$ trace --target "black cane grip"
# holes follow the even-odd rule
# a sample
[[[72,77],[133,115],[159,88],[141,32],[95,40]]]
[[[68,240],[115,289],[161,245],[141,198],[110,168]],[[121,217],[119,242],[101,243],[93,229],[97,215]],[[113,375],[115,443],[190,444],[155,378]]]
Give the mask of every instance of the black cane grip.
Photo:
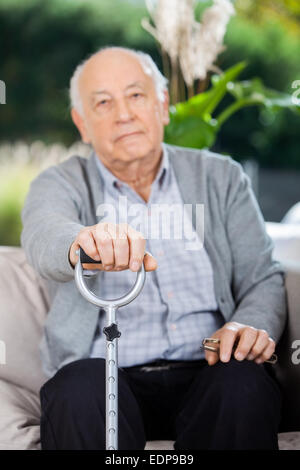
[[[83,263],[88,264],[102,264],[102,262],[101,260],[99,261],[93,259],[86,254],[84,250],[80,247],[80,260],[83,265]]]

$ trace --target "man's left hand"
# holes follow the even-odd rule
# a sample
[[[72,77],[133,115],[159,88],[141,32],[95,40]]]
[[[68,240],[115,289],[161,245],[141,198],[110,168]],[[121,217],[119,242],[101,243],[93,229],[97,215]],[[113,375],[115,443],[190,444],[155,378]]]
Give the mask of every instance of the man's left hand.
[[[219,358],[223,362],[229,362],[233,352],[234,358],[239,361],[246,359],[253,360],[258,364],[263,363],[271,357],[275,350],[275,341],[269,337],[268,333],[264,330],[257,329],[253,327],[236,322],[228,322],[210,337],[220,339],[219,353],[209,351],[205,350],[205,357],[209,365],[213,365],[218,362]],[[234,354],[233,349],[234,345],[237,345]]]

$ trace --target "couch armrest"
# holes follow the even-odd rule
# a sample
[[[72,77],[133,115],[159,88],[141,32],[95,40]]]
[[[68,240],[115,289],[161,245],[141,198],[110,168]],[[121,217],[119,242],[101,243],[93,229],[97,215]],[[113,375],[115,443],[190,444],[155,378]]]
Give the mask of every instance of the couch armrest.
[[[288,317],[284,332],[277,346],[278,363],[274,368],[276,376],[282,388],[283,398],[283,406],[282,415],[281,432],[296,431],[300,430],[300,331],[300,267],[299,263],[284,263],[287,271],[286,278],[286,283],[288,303]],[[299,341],[297,348],[295,349],[295,340]]]
[[[23,388],[6,381],[0,379],[0,401],[1,405],[0,410],[0,450],[40,450],[40,404],[38,395]]]
[[[266,222],[265,224],[266,230],[268,234],[272,239],[274,247],[273,257],[277,260],[285,264],[288,263],[300,263],[300,224],[286,224],[271,222]]]
[[[0,379],[13,383],[18,386],[26,388],[31,391],[37,393],[46,379],[42,370],[42,365],[39,350],[39,344],[41,340],[49,304],[45,283],[27,262],[23,248],[17,247],[0,247],[0,340],[5,347],[6,352],[5,363],[0,364]]]

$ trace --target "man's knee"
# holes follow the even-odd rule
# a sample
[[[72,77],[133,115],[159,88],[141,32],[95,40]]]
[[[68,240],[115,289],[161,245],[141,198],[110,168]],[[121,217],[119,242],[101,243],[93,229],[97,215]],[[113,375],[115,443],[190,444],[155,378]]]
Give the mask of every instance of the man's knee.
[[[105,360],[101,358],[88,358],[75,361],[67,364],[57,371],[58,372],[41,387],[40,393],[41,403],[45,399],[48,403],[53,399],[67,402],[79,400],[80,402],[86,396],[91,394],[92,389],[96,388],[100,396],[105,394]]]
[[[277,435],[280,416],[281,397],[279,389],[275,381],[270,376],[263,365],[258,365],[254,362],[245,360],[240,362],[233,359],[227,363],[219,362],[212,366],[207,366],[199,371],[187,395],[184,400],[184,404],[176,418],[177,439],[175,449],[259,449],[263,448],[270,449],[277,449]]]
[[[259,365],[252,361],[245,360],[239,361],[233,359],[227,363],[218,362],[213,366],[209,366],[209,370],[207,376],[210,385],[218,395],[229,398],[230,402],[237,405],[254,403],[263,405],[267,401],[273,400],[278,405],[281,400],[281,396],[279,388],[275,381],[268,373],[263,365]]]
[[[207,366],[199,371],[182,403],[176,422],[177,430],[187,425],[188,417],[192,417],[197,426],[204,422],[209,423],[212,419],[213,427],[218,420],[222,423],[222,427],[233,425],[232,421],[239,423],[261,423],[261,420],[266,421],[275,429],[280,419],[281,397],[279,388],[274,380],[266,371],[263,365],[258,365],[252,361],[237,361],[233,359],[227,363],[219,362],[212,366]]]

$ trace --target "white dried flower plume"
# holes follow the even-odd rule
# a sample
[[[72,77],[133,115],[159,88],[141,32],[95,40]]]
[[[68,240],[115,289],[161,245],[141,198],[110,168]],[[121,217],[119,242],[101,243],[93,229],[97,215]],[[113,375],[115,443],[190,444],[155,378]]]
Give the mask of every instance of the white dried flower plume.
[[[178,59],[185,82],[189,86],[197,79],[204,79],[209,70],[215,70],[214,63],[219,53],[224,50],[223,41],[229,19],[235,12],[234,8],[230,0],[214,0],[213,5],[204,11],[201,23],[196,21],[194,15],[195,0],[146,0],[146,6],[155,25],[155,27],[151,25],[147,19],[142,19],[142,26],[151,34],[152,34],[161,45],[162,49],[166,51],[174,64]]]

